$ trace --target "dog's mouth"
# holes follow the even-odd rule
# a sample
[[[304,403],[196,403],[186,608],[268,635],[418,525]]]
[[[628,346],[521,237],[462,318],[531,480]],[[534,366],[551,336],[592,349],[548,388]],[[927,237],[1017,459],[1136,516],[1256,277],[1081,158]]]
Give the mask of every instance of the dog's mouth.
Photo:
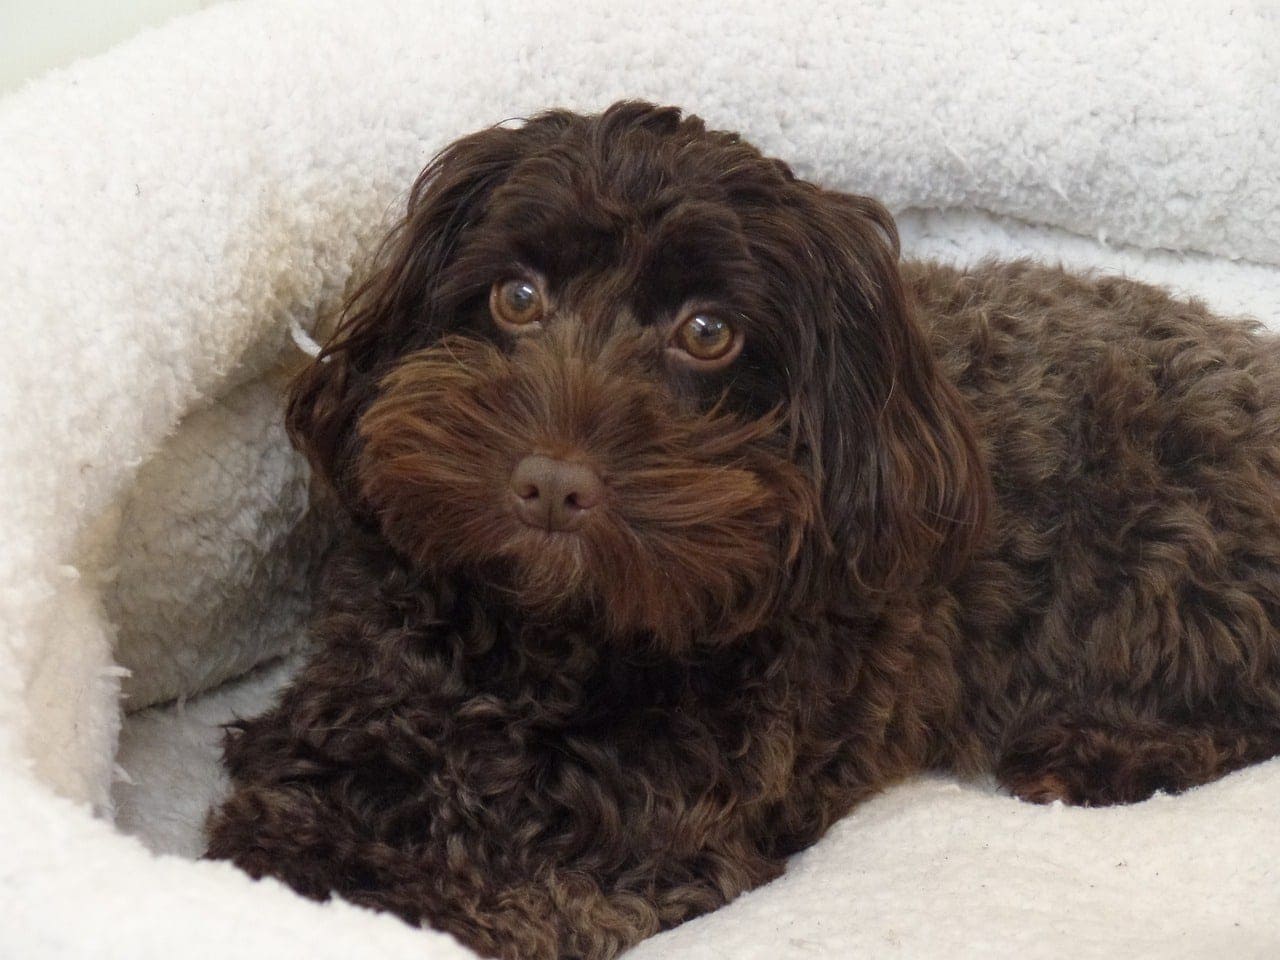
[[[599,493],[539,487],[537,494],[492,483],[487,502],[470,501],[445,511],[424,505],[435,483],[397,482],[394,492],[381,494],[379,513],[387,539],[420,566],[444,574],[460,571],[538,621],[590,628],[602,641],[654,644],[676,650],[697,639],[712,640],[736,636],[758,626],[782,589],[795,539],[789,504],[759,476],[743,468],[639,471],[637,475],[610,473]],[[664,477],[669,472],[686,472],[717,483],[717,492],[701,491],[691,477]]]
[[[741,633],[762,621],[786,576],[787,563],[816,513],[814,490],[772,439],[775,422],[743,421],[718,413],[682,416],[656,386],[582,362],[523,363],[480,345],[455,342],[408,358],[383,382],[381,394],[360,419],[359,487],[389,543],[418,566],[444,573],[460,570],[502,591],[531,616],[587,616],[609,638],[645,636],[675,645],[690,638]]]

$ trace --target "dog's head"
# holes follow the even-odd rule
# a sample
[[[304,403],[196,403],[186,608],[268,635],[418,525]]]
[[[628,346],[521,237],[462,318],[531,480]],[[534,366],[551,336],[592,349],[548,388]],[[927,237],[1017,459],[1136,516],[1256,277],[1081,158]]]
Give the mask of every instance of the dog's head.
[[[425,570],[462,573],[504,591],[531,617],[586,616],[617,638],[647,638],[666,646],[738,636],[780,611],[832,603],[848,608],[949,576],[963,564],[982,518],[985,483],[973,439],[955,389],[939,377],[898,273],[896,228],[874,200],[830,192],[795,178],[786,165],[676,109],[627,101],[593,117],[558,111],[465,137],[438,155],[413,186],[406,215],[383,248],[379,269],[353,298],[333,339],[293,386],[288,415],[292,435],[354,514],[375,527],[396,551]]]

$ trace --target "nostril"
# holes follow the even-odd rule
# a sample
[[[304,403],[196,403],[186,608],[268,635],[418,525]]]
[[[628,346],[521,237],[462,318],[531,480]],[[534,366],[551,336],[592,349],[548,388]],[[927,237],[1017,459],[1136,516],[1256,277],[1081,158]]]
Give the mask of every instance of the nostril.
[[[576,511],[586,511],[596,506],[601,498],[601,487],[593,472],[591,474],[579,477],[571,490],[565,495],[564,504],[567,508]]]
[[[542,499],[549,478],[544,457],[530,456],[523,459],[515,466],[510,478],[510,489],[519,500],[531,503],[535,503]]]

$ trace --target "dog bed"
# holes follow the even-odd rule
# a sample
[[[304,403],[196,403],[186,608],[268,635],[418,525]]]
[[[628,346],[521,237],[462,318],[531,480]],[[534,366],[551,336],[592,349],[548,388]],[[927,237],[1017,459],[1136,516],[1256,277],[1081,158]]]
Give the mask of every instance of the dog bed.
[[[33,83],[0,102],[0,764],[0,955],[7,957],[468,957],[454,941],[339,902],[315,905],[271,881],[254,883],[224,863],[197,862],[202,816],[224,787],[216,762],[220,722],[263,709],[295,663],[325,523],[309,507],[306,469],[288,448],[280,423],[279,388],[311,335],[320,336],[417,171],[434,151],[464,131],[555,104],[594,110],[627,95],[683,104],[716,126],[734,128],[827,186],[877,195],[899,214],[907,252],[965,263],[987,255],[1029,255],[1146,278],[1280,328],[1280,18],[1268,3],[1057,4],[917,2],[793,5],[655,0],[630,8],[552,0],[477,0],[471,3],[248,2],[221,4]],[[634,949],[632,957],[1060,956],[1271,957],[1280,953],[1280,760],[1176,797],[1099,810],[1024,805],[986,785],[925,776],[861,806],[771,885]]]

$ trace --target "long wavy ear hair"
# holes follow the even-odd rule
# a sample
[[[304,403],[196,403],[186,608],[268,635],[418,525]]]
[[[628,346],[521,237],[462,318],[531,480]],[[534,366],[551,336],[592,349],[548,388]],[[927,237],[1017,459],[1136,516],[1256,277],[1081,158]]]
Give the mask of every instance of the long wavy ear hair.
[[[835,193],[796,181],[796,202],[775,217],[771,253],[789,282],[790,307],[802,318],[792,380],[791,425],[793,441],[820,486],[826,533],[863,599],[891,597],[933,581],[946,582],[964,568],[983,529],[991,495],[990,481],[965,401],[938,369],[898,269],[899,239],[890,212],[871,198]]]
[[[335,332],[318,357],[296,376],[288,395],[286,422],[293,443],[306,454],[316,472],[326,478],[347,509],[357,512],[352,473],[355,459],[355,422],[374,394],[378,381],[409,347],[429,342],[432,328],[441,322],[432,312],[432,296],[464,230],[479,217],[490,194],[535,141],[570,122],[573,115],[552,111],[518,128],[491,127],[452,143],[426,166],[411,189],[405,214],[384,241],[375,258],[376,269],[348,301]]]

